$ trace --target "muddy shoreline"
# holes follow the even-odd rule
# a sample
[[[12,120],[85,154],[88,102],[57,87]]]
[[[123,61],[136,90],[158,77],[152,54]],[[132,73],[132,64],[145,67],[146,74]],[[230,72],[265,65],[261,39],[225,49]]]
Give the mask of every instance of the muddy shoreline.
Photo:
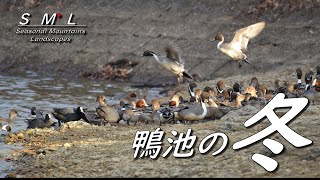
[[[14,168],[13,175],[20,177],[320,177],[319,171],[320,145],[318,128],[319,124],[318,117],[319,103],[315,105],[310,104],[306,110],[289,125],[291,129],[308,139],[313,141],[312,145],[302,148],[296,148],[288,142],[278,132],[268,137],[284,144],[285,151],[279,155],[274,155],[260,142],[246,148],[236,151],[231,148],[233,144],[260,131],[269,126],[269,122],[265,120],[250,128],[245,128],[243,123],[259,111],[255,107],[248,105],[240,109],[231,111],[220,119],[196,124],[166,124],[160,127],[165,133],[162,153],[170,146],[166,138],[173,137],[170,131],[174,130],[180,133],[186,133],[188,128],[192,129],[192,135],[196,135],[198,139],[194,147],[195,153],[192,158],[174,158],[171,153],[168,158],[159,157],[156,161],[149,158],[133,158],[134,152],[132,146],[136,132],[145,130],[152,131],[156,130],[159,126],[154,124],[120,125],[115,127],[109,126],[104,127],[91,125],[84,122],[70,122],[57,129],[37,129],[20,131],[20,136],[25,149],[14,155],[11,162]],[[205,137],[218,132],[226,134],[229,139],[229,143],[226,149],[221,155],[214,157],[210,155],[221,146],[222,140],[218,142],[208,154],[200,154],[198,149],[200,141]],[[252,153],[261,153],[274,159],[280,164],[277,171],[269,173],[251,159]],[[284,80],[291,80],[292,69],[282,70],[283,74],[255,74],[255,76],[268,86],[272,86],[273,78]],[[233,76],[225,79],[226,83],[230,83],[241,77],[248,80],[251,76]],[[217,80],[200,83],[199,87],[215,84]],[[185,86],[173,88],[174,90],[181,89],[181,95],[186,96]],[[168,100],[164,97],[163,101]]]

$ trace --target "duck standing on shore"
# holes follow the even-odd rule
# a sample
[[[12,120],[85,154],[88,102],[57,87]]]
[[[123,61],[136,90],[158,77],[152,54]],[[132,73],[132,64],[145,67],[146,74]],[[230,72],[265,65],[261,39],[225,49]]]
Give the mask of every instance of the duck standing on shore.
[[[77,121],[81,119],[82,119],[81,112],[82,111],[83,113],[83,108],[81,107],[77,107],[79,108],[54,108],[52,114],[58,121],[59,126],[61,126],[61,122],[65,123],[68,122],[73,121]]]
[[[177,116],[178,120],[191,121],[196,121],[203,120],[205,117],[207,113],[207,108],[205,103],[204,102],[202,97],[200,97],[200,104],[198,103],[194,104],[190,104],[186,107],[182,109],[178,112],[177,111]]]
[[[97,96],[97,102],[99,103],[99,107],[96,108],[96,111],[99,116],[104,120],[103,123],[105,126],[106,124],[106,122],[112,124],[118,124],[118,123],[120,120],[120,116],[118,112],[113,108],[108,106],[105,102],[106,99],[105,96]]]

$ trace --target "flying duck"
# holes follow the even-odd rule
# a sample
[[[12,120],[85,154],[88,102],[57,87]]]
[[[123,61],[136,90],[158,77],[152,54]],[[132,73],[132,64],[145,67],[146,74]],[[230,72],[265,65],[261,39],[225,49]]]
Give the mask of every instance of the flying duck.
[[[169,44],[164,48],[166,53],[166,56],[162,56],[158,55],[151,51],[145,51],[143,54],[143,56],[153,56],[156,61],[165,68],[177,76],[178,83],[181,84],[183,81],[183,77],[185,77],[194,80],[194,79],[187,71],[184,67],[184,63],[182,58],[178,51],[178,48],[175,46],[171,44]]]
[[[239,67],[242,67],[241,66],[240,62],[243,61],[251,65],[256,69],[256,67],[248,60],[247,53],[247,47],[249,40],[255,37],[262,32],[266,25],[266,22],[263,21],[258,23],[248,26],[237,31],[235,33],[233,40],[229,43],[224,43],[224,37],[221,33],[216,35],[214,40],[216,40],[220,41],[217,46],[218,49],[222,52],[226,54],[239,63]]]

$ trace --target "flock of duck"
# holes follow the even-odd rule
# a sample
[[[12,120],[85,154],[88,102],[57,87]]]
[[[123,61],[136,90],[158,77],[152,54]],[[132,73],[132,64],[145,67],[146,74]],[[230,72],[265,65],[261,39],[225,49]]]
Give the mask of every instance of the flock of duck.
[[[150,101],[149,106],[144,98],[139,98],[136,93],[131,93],[121,100],[119,104],[111,105],[107,104],[105,96],[99,95],[96,100],[100,105],[95,108],[85,108],[81,107],[73,108],[54,108],[52,112],[44,114],[44,111],[40,110],[35,107],[31,108],[31,117],[25,118],[29,128],[42,128],[55,126],[56,122],[53,117],[58,120],[59,127],[63,123],[82,120],[95,125],[104,125],[108,124],[112,125],[123,124],[152,123],[160,125],[167,123],[186,123],[210,120],[219,119],[232,110],[240,108],[247,105],[253,106],[259,109],[263,108],[277,93],[284,93],[288,98],[299,97],[306,97],[313,102],[320,99],[320,66],[315,67],[316,76],[313,80],[314,73],[311,71],[305,74],[305,83],[302,83],[303,72],[300,68],[296,69],[297,83],[295,84],[285,82],[284,86],[280,86],[280,80],[275,80],[273,89],[268,88],[263,84],[259,84],[258,80],[255,76],[251,78],[249,86],[245,88],[243,82],[239,83],[234,83],[232,87],[228,86],[223,80],[218,81],[213,87],[198,88],[197,82],[194,79],[184,68],[184,63],[177,46],[170,44],[165,47],[166,56],[161,56],[151,51],[145,51],[142,56],[152,56],[162,66],[177,76],[178,83],[183,83],[183,77],[190,79],[187,90],[190,97],[184,98],[176,94],[172,96],[170,101],[161,104],[157,98]],[[240,68],[242,61],[254,66],[248,59],[247,54],[247,46],[250,39],[256,37],[266,26],[266,22],[260,22],[236,31],[234,38],[230,43],[224,43],[224,38],[221,34],[215,35],[215,40],[219,41],[217,48],[238,62]],[[11,110],[9,114],[9,118],[0,118],[1,129],[7,131],[11,131],[11,125],[13,121],[17,116],[21,117],[16,110]]]

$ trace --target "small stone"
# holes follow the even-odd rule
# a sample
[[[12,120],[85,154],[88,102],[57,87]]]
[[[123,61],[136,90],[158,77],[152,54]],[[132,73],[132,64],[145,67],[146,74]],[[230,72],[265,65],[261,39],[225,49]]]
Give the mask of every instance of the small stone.
[[[45,150],[41,148],[41,149],[36,150],[37,155],[38,154],[43,153],[45,153]]]
[[[30,129],[26,131],[27,136],[28,135],[32,134],[34,130],[32,129]]]
[[[9,133],[9,135],[7,135],[11,138],[17,138],[17,136],[13,133]]]
[[[61,166],[62,167],[57,168],[65,172],[68,170],[66,168]]]
[[[67,143],[66,142],[63,146],[67,148],[72,146],[70,145],[72,144]]]
[[[18,133],[17,136],[19,139],[25,139],[25,137],[22,133]]]

